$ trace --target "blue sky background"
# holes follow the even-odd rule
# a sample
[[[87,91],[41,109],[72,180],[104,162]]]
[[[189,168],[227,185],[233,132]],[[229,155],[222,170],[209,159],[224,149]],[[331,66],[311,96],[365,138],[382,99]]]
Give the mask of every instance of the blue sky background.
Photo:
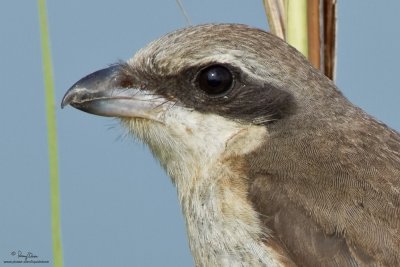
[[[127,1],[70,0],[66,1],[48,1],[48,11],[56,87],[62,215],[62,230],[65,266],[194,266],[189,250],[184,225],[174,186],[144,145],[137,143],[122,130],[116,120],[89,115],[70,108],[62,110],[58,106],[66,90],[81,77],[120,59],[125,60],[150,41],[168,32],[185,26],[185,21],[174,0],[165,1]],[[49,188],[46,127],[39,33],[37,1],[3,0],[0,4],[0,87],[1,93],[0,122],[0,267],[5,260],[13,259],[11,251],[33,252],[42,260],[52,261],[49,204]],[[400,0],[382,1],[339,1],[338,62],[337,85],[351,101],[395,129],[400,130],[400,106],[399,66],[400,29],[398,19]],[[184,5],[193,23],[224,22],[243,23],[266,29],[267,25],[261,1],[243,1],[221,0],[186,1]]]

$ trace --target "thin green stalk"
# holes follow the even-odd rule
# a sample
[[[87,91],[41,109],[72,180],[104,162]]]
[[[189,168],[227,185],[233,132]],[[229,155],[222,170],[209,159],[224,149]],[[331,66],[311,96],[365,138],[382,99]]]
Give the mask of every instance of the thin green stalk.
[[[51,213],[51,225],[54,267],[63,267],[63,258],[61,236],[60,204],[59,189],[58,166],[57,138],[56,125],[55,102],[54,85],[49,35],[48,31],[47,12],[45,0],[38,0],[41,38],[42,55],[43,73],[44,77],[46,110],[47,119],[48,137],[49,172],[50,174],[50,191]]]
[[[285,0],[286,14],[286,41],[300,51],[304,56],[308,57],[308,38],[307,15],[307,0]]]

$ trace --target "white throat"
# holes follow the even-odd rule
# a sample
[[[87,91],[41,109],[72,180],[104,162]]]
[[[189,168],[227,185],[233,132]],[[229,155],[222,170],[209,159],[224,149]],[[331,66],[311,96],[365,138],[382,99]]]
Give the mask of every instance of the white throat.
[[[280,255],[263,243],[263,239],[269,234],[262,231],[260,222],[256,213],[247,199],[247,188],[242,168],[241,155],[248,153],[258,147],[267,136],[265,127],[240,124],[217,115],[205,114],[179,107],[174,107],[163,114],[163,124],[140,119],[136,120],[122,121],[132,130],[134,134],[147,143],[176,185],[181,206],[185,217],[190,247],[197,266],[281,266]]]

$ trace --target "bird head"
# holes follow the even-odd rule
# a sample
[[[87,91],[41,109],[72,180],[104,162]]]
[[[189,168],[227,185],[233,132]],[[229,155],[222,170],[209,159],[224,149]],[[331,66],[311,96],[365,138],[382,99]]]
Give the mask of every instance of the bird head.
[[[324,78],[308,64],[302,55],[278,38],[263,31],[243,25],[220,24],[218,25],[202,25],[179,30],[162,37],[137,52],[135,56],[126,62],[120,62],[86,76],[71,87],[62,100],[62,107],[70,105],[80,110],[98,115],[116,117],[136,136],[148,144],[156,156],[174,180],[174,170],[168,166],[182,160],[190,155],[194,162],[206,162],[216,158],[228,148],[233,153],[247,153],[268,136],[269,125],[274,125],[304,111],[311,110],[310,106],[316,103],[325,104],[314,100],[332,92],[321,90],[320,82],[329,83],[328,79]],[[245,140],[241,136],[252,136],[252,132],[255,138]],[[311,86],[317,87],[313,93],[309,93]],[[239,144],[236,139],[244,142]]]

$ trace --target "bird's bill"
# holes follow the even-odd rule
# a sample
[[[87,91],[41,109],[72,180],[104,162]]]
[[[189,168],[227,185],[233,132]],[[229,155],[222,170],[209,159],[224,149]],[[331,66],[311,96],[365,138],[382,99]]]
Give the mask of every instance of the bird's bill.
[[[127,118],[143,118],[157,121],[165,103],[167,102],[164,98],[150,93],[144,90],[136,88],[124,88],[118,78],[119,66],[115,65],[95,72],[88,75],[77,82],[67,91],[63,98],[61,105],[62,108],[69,105],[85,112],[101,116]]]

